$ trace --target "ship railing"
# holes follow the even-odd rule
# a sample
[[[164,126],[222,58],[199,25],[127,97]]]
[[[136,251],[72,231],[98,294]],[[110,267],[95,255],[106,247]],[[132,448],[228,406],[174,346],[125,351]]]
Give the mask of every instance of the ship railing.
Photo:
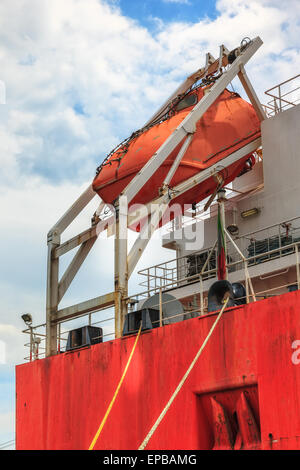
[[[287,80],[286,80],[264,92],[268,96],[272,99],[266,103],[268,104],[262,105],[268,117],[270,117],[297,105],[300,101],[300,74],[299,74]]]
[[[212,269],[207,269],[202,273],[198,273],[181,279],[181,285],[199,284],[193,293],[178,295],[178,289],[176,292],[176,296],[169,300],[164,300],[163,294],[168,293],[175,293],[174,289],[178,287],[178,281],[170,282],[159,288],[155,287],[149,290],[146,290],[128,298],[135,309],[140,309],[146,299],[158,293],[157,299],[156,303],[151,303],[151,309],[159,310],[159,319],[153,322],[159,324],[156,326],[163,326],[170,323],[170,320],[175,319],[180,320],[204,315],[208,313],[208,305],[207,290],[204,292],[203,282],[208,279],[216,280],[217,272],[217,268]],[[295,269],[289,277],[288,282],[282,282],[279,277],[286,273],[288,269],[282,270],[265,277],[263,279],[272,278],[279,279],[277,283],[271,287],[254,291],[252,284],[246,284],[250,281],[248,267],[256,264],[257,260],[261,255],[260,253],[247,258],[246,260],[237,260],[227,264],[230,282],[230,273],[235,271],[237,266],[243,264],[244,268],[244,274],[241,282],[245,281],[246,287],[246,295],[235,300],[245,304],[292,291],[300,288],[299,254],[300,246],[300,240],[281,247],[268,250],[265,254],[272,259],[285,255],[288,249],[288,254],[294,254],[295,258]],[[180,301],[185,311],[178,312],[174,311],[171,316],[165,318],[163,313],[167,304],[174,303],[174,298]]]
[[[87,324],[91,326],[101,326],[103,330],[103,334],[102,337],[104,342],[115,338],[114,327],[114,321],[115,319],[111,307],[107,307],[106,309],[96,310],[83,314],[75,320],[67,320],[58,324],[57,346],[57,355],[65,351],[69,332],[76,328],[78,328]],[[25,343],[25,347],[29,349],[29,354],[23,359],[30,362],[34,360],[44,358],[46,351],[45,343],[46,339],[46,323],[34,326],[30,326],[21,332],[28,334],[30,338],[29,342]],[[105,311],[108,318],[101,318],[103,315]],[[67,327],[64,326],[65,323]]]
[[[182,307],[179,311],[173,309],[172,314],[165,318],[164,311],[168,304],[174,302],[174,297],[170,300],[165,300],[163,294],[171,291],[178,287],[178,281],[172,281],[160,288],[157,303],[152,303],[151,308],[158,311],[158,318],[152,322],[153,326],[164,326],[171,323],[201,316],[208,314],[208,304],[207,293],[203,287],[203,282],[208,279],[216,279],[216,268],[206,270],[202,274],[200,273],[185,277],[182,281],[183,285],[193,284],[197,286],[192,294],[183,294],[175,297],[179,301]],[[300,288],[299,252],[300,248],[300,242],[296,242],[269,251],[265,254],[272,256],[280,256],[280,252],[288,250],[295,255],[295,273],[288,281],[282,284],[280,281],[273,287],[260,290],[255,292],[247,287],[245,296],[234,300],[239,300],[242,304],[246,304],[268,298],[286,292]],[[24,358],[27,362],[45,358],[45,343],[46,336],[45,332],[46,324],[43,324],[28,328],[22,332],[30,334],[30,342],[26,343],[29,349],[29,355]],[[128,314],[140,309],[143,301],[157,293],[157,288],[153,288],[136,294],[128,296],[127,301],[129,308]],[[89,312],[89,324],[95,326],[108,322],[112,322],[107,329],[103,333],[103,341],[113,340],[115,336],[113,324],[114,320],[114,316],[96,321],[92,321],[92,315],[103,314],[103,310],[99,311]],[[65,352],[65,348],[68,334],[74,327],[70,326],[63,329],[60,322],[58,337],[58,354]],[[249,275],[246,268],[249,263],[255,262],[256,258],[262,255],[258,254],[248,258],[244,264],[244,279],[249,281]],[[235,267],[243,262],[240,260],[231,262],[227,265],[229,273],[234,271]],[[76,329],[80,326],[77,321]],[[76,320],[71,320],[68,322],[75,322]],[[133,334],[138,331],[130,331]],[[87,323],[83,320],[84,325]]]
[[[227,244],[229,282],[231,273],[241,270],[241,282],[245,281],[247,287],[245,297],[238,300],[248,303],[296,289],[300,288],[299,260],[300,238],[300,217],[235,238],[235,243],[241,242],[252,243],[253,251],[250,256],[247,248],[244,260],[233,251],[233,247]],[[207,261],[205,266],[196,260],[194,267],[194,271],[188,270],[183,257],[173,260],[174,266],[170,267],[170,262],[155,266],[155,271],[150,273],[146,289],[136,294],[128,296],[127,300],[129,313],[137,310],[141,307],[144,300],[158,293],[158,302],[150,307],[159,310],[159,318],[154,321],[154,325],[163,326],[173,321],[178,321],[203,315],[208,313],[207,291],[204,287],[205,281],[216,279],[217,271],[215,261],[212,256]],[[112,306],[105,309],[97,310],[82,314],[80,318],[65,321],[58,324],[58,345],[57,354],[65,352],[68,333],[75,328],[88,324],[92,326],[101,326],[103,330],[103,342],[115,339],[114,326],[114,310]],[[274,273],[274,280],[278,279],[277,283],[270,288],[262,289],[255,291],[250,287],[248,267],[288,255],[295,255],[294,268],[290,273],[288,281],[284,283],[280,282],[281,277]],[[45,357],[46,324],[44,323],[33,327],[29,327],[23,332],[29,334],[30,341],[25,344],[29,349],[29,353],[25,358],[28,362]],[[183,307],[180,312],[174,311],[167,319],[163,319],[163,311],[169,301],[164,299],[163,293],[171,293],[179,287],[193,285],[193,294],[187,294],[182,289],[182,293],[176,296]],[[263,237],[266,249],[262,251],[260,242]],[[287,235],[288,230],[288,243],[283,242],[283,237]],[[210,250],[203,250],[199,253],[204,253]]]
[[[296,217],[258,230],[247,233],[243,235],[234,237],[234,243],[239,249],[247,260],[247,264],[249,267],[281,257],[290,254],[291,250],[287,245],[300,240],[300,217]],[[172,283],[178,287],[184,285],[193,275],[197,275],[202,269],[212,249],[211,245],[210,247],[181,256],[160,264],[148,267],[138,272],[142,279],[140,286],[147,289],[147,291],[153,290],[157,293],[162,288],[167,288],[168,284]],[[228,269],[229,273],[243,269],[243,263],[240,256],[235,247],[230,241],[226,245]],[[213,273],[216,268],[216,252],[213,250],[206,267],[203,277],[203,280],[214,277]]]

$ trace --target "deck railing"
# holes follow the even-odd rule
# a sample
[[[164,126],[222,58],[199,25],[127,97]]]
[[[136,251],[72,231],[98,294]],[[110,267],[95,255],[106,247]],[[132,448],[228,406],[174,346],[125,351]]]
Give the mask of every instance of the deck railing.
[[[268,104],[263,105],[268,118],[297,105],[300,101],[300,74],[299,74],[271,88],[264,93],[272,99],[266,103]]]
[[[285,256],[291,253],[291,247],[287,246],[300,241],[300,216],[295,218],[254,231],[234,238],[234,242],[247,260],[248,267],[279,257]],[[169,261],[149,267],[138,272],[144,280],[139,284],[148,290],[153,289],[156,293],[161,288],[166,288],[171,282],[177,287],[183,284],[186,279],[198,274],[201,270],[212,248],[212,246]],[[229,272],[237,271],[243,268],[243,264],[241,258],[232,243],[227,242],[227,259]],[[216,256],[213,252],[202,278],[206,279],[216,275]]]
[[[281,293],[300,288],[299,256],[300,244],[300,216],[281,223],[235,238],[234,241],[245,258],[243,259],[232,245],[227,244],[229,282],[231,273],[241,271],[241,281],[245,283],[246,295],[238,300],[246,303],[257,301]],[[159,312],[156,326],[163,326],[169,323],[207,314],[207,296],[203,287],[203,282],[208,279],[216,278],[216,267],[215,258],[211,255],[207,260],[207,255],[211,251],[207,249],[151,267],[139,272],[147,279],[142,284],[146,283],[146,289],[127,298],[129,313],[140,308],[144,300],[156,294],[156,301],[150,306]],[[294,255],[293,266],[296,266],[286,283],[281,281],[282,276],[277,276],[278,282],[275,286],[254,292],[247,268],[263,263],[267,263],[277,258],[281,258],[288,255]],[[103,335],[104,341],[114,339],[114,311],[113,306],[103,310],[91,312],[82,315],[82,325],[78,325],[79,320],[70,320],[59,324],[58,341],[58,353],[64,352],[69,331],[73,329],[86,324],[103,327]],[[24,332],[29,334],[30,341],[25,344],[29,347],[29,355],[24,359],[30,361],[45,357],[45,324],[35,326],[27,328]],[[176,288],[196,284],[195,294],[182,293],[177,298],[182,306],[179,312],[173,309],[173,314],[166,319],[163,313],[168,303],[175,301],[166,299],[163,294],[170,292]],[[187,261],[189,257],[194,257],[193,263]]]

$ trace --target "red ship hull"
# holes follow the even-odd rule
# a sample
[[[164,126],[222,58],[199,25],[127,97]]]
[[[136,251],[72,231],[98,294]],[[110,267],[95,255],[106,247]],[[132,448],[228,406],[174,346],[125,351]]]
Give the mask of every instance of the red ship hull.
[[[300,367],[293,344],[300,336],[299,308],[300,304],[300,292],[296,291],[244,306],[233,307],[225,312],[192,372],[145,449],[300,449]],[[17,366],[16,371],[17,412],[16,449],[88,449],[115,391],[136,337],[128,337]],[[126,377],[108,419],[94,449],[137,449],[142,442],[177,386],[211,327],[217,315],[210,314],[148,331],[141,335]]]

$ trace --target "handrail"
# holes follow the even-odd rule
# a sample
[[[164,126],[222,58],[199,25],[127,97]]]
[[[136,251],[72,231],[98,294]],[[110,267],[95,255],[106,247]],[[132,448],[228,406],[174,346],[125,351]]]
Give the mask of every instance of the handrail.
[[[192,252],[188,255],[184,255],[180,257],[158,264],[151,266],[137,272],[142,276],[147,277],[150,281],[154,279],[162,279],[163,277],[160,273],[159,277],[155,272],[159,269],[163,271],[167,270],[174,272],[178,272],[181,270],[186,268],[186,266],[179,267],[180,262],[184,262],[189,258],[193,256],[199,256],[206,253],[210,251],[212,247],[210,246],[201,250]],[[296,220],[299,220],[299,224],[300,222],[300,217],[298,216],[290,219],[279,222],[245,234],[240,235],[235,238],[235,242],[241,242],[245,240],[249,237],[254,238],[257,234],[261,233],[263,237],[263,233],[274,228],[278,228],[278,237],[283,224],[287,224],[291,223]],[[295,231],[300,229],[300,225],[297,227],[293,227],[291,230]],[[176,281],[180,281],[183,279],[181,277],[177,277]],[[174,268],[168,268],[172,263],[174,264]],[[168,275],[164,275],[164,279],[168,279]],[[141,285],[145,284],[143,282]]]
[[[217,268],[208,265],[202,272],[197,272],[191,275],[185,275],[185,277],[173,279],[167,278],[165,284],[162,286],[162,276],[159,276],[160,285],[152,287],[148,284],[147,290],[128,296],[125,300],[134,307],[139,300],[147,298],[156,293],[160,293],[183,287],[190,284],[199,282],[199,286],[200,304],[187,309],[182,313],[174,314],[173,317],[187,317],[193,314],[204,314],[207,308],[205,302],[208,300],[203,298],[204,291],[203,288],[203,280],[216,277]],[[232,260],[227,264],[229,275],[232,271],[236,271],[236,267],[241,266],[241,270],[245,269],[245,276],[246,284],[249,275],[247,266],[256,265],[259,258],[259,263],[271,261],[279,257],[290,255],[295,255],[296,276],[296,280],[289,280],[289,284],[269,289],[256,293],[246,291],[246,299],[247,303],[252,299],[253,301],[262,294],[265,293],[264,297],[269,295],[266,293],[294,284],[300,286],[300,279],[299,260],[298,253],[300,245],[300,238],[285,245],[278,242],[278,246],[267,251],[254,254],[243,259]],[[30,350],[30,356],[24,359],[29,360],[38,359],[45,356],[43,344],[45,340],[45,333],[37,331],[46,326],[46,324],[40,324],[35,327],[31,327],[24,330],[24,332],[30,334],[30,343],[28,343]],[[94,325],[111,321],[115,318],[111,315],[107,318],[98,319],[93,317],[93,322],[91,317],[101,311],[96,310],[83,315],[89,317],[89,325]],[[295,217],[289,221],[281,222],[242,236],[237,238],[246,239],[247,236],[260,232],[264,232],[271,228],[277,227],[281,228],[282,224],[299,219],[300,217]],[[59,331],[58,338],[58,353],[60,352],[61,342],[66,340],[65,336],[71,330]],[[103,337],[108,338],[114,337],[114,332],[113,329],[104,332]],[[160,302],[157,305],[161,311],[163,305],[169,301]],[[278,235],[274,236],[281,240],[283,234],[279,231]],[[156,269],[159,270],[160,265],[156,265]],[[160,323],[163,327],[163,323],[160,317]],[[200,252],[201,253],[209,250],[207,249]],[[176,262],[181,260],[177,257]],[[299,227],[293,229],[295,230],[300,229]],[[198,254],[195,251],[192,255]],[[154,274],[149,274],[154,278]],[[147,268],[148,271],[152,268]],[[168,262],[162,264],[168,264]]]
[[[300,77],[300,73],[289,79],[284,81],[265,91],[266,95],[272,98],[266,105],[263,105],[268,116],[270,117],[284,110],[288,107],[296,106],[296,105],[300,100],[300,98],[289,100],[283,98],[295,92],[300,89],[300,85],[284,93],[282,91],[282,87],[287,84],[295,80]],[[272,90],[277,90],[277,95],[269,92],[274,91]]]
[[[245,258],[245,261],[248,262],[260,257],[265,257],[273,254],[274,253],[285,251],[300,245],[300,241],[298,241],[293,243],[276,248],[262,253],[259,253],[251,257]],[[194,280],[198,280],[201,274],[197,273],[197,274],[176,280],[164,285],[164,291],[172,288],[172,286],[179,284],[179,287],[182,287],[184,282],[190,283]],[[154,293],[158,291],[159,287],[155,287],[145,291],[141,292],[135,295],[141,296],[149,293]],[[227,263],[227,268],[233,267],[244,262],[241,258],[240,260],[229,263]],[[202,274],[205,275],[212,274],[217,272],[217,268],[207,270]],[[127,300],[131,300],[134,296],[127,296]],[[276,259],[277,258],[273,257],[264,262]],[[287,254],[292,254],[291,252]]]

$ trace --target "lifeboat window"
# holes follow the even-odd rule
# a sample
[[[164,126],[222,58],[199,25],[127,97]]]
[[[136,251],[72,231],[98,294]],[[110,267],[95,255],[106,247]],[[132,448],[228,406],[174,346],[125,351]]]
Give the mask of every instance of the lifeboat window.
[[[194,105],[197,103],[197,96],[195,93],[193,94],[188,95],[179,102],[176,107],[176,111],[179,111],[186,108],[187,107]]]

